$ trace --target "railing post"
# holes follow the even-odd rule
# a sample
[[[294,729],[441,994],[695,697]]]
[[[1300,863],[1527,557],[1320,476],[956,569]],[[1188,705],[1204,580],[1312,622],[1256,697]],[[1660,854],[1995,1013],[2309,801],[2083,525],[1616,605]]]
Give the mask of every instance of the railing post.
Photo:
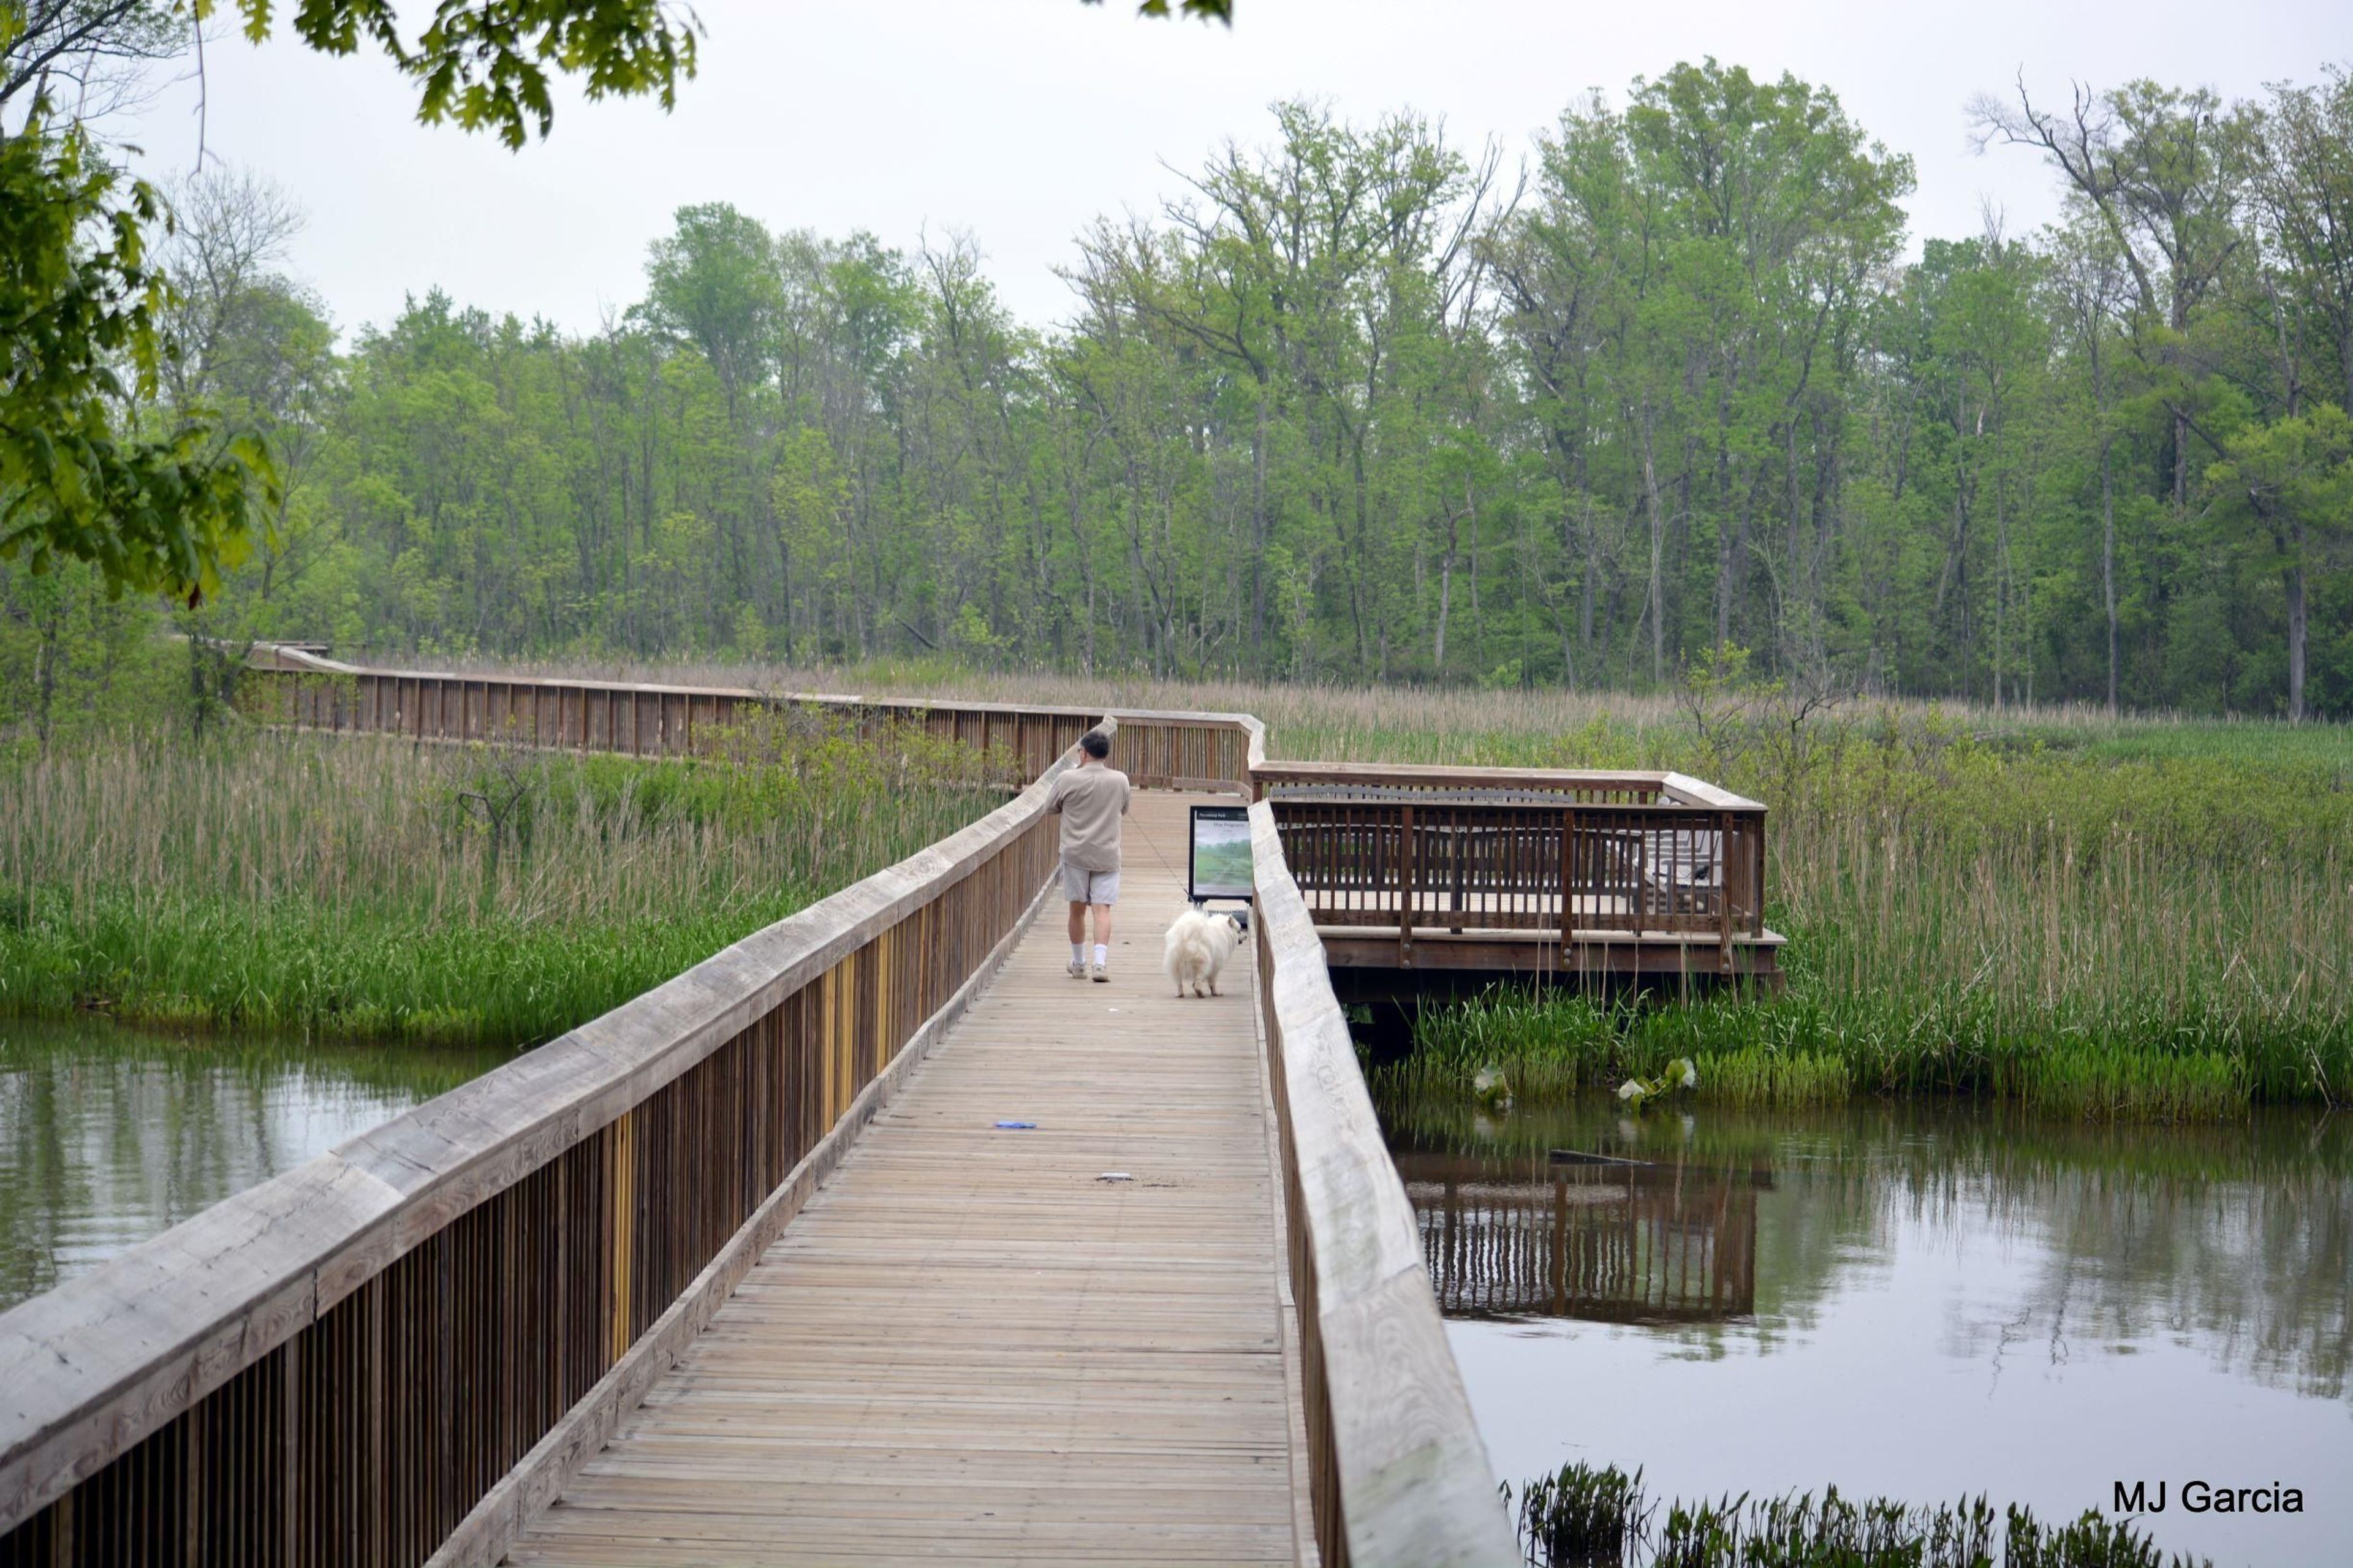
[[[1732,937],[1732,879],[1733,816],[1729,812],[1718,815],[1718,841],[1714,868],[1717,879],[1719,973],[1727,978],[1733,973]]]
[[[1559,956],[1561,967],[1566,970],[1573,942],[1574,918],[1573,901],[1577,862],[1575,854],[1577,810],[1571,807],[1563,809],[1561,819],[1561,849],[1559,888]]]
[[[1401,826],[1398,861],[1399,904],[1398,918],[1398,962],[1401,968],[1411,967],[1411,957],[1416,873],[1415,814],[1413,806],[1406,804],[1400,810]]]

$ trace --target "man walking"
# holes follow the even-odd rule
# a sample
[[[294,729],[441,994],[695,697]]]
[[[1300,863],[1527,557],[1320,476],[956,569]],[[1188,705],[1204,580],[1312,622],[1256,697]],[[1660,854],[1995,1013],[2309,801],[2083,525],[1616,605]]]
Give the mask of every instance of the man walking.
[[[1111,741],[1101,730],[1091,730],[1080,740],[1080,765],[1056,777],[1046,809],[1060,816],[1060,875],[1069,909],[1068,931],[1072,952],[1067,973],[1073,978],[1086,978],[1090,970],[1086,947],[1088,912],[1092,910],[1093,931],[1092,974],[1095,982],[1107,983],[1108,946],[1120,876],[1122,819],[1130,805],[1130,784],[1125,774],[1106,765]]]

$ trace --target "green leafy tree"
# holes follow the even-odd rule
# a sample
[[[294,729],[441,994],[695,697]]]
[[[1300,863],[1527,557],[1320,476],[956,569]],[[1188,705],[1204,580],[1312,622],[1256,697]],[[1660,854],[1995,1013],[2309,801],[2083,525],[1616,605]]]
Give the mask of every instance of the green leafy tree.
[[[248,436],[224,437],[210,410],[185,405],[163,431],[144,429],[164,368],[181,349],[164,330],[171,282],[152,258],[152,233],[166,226],[158,194],[108,165],[86,124],[60,119],[46,88],[51,71],[158,58],[175,23],[201,24],[216,9],[211,0],[165,5],[111,0],[6,0],[0,4],[0,103],[30,93],[22,123],[0,143],[0,554],[44,571],[61,557],[94,563],[111,591],[157,590],[196,605],[251,548],[251,503],[259,501],[268,527],[280,490],[267,448]],[[309,47],[342,55],[373,43],[419,85],[419,118],[490,130],[513,147],[553,126],[552,72],[576,74],[590,97],[652,93],[670,105],[680,77],[694,70],[692,18],[659,0],[444,0],[419,37],[405,37],[390,0],[313,0],[296,9],[292,29]],[[276,19],[271,0],[238,0],[248,37],[265,38]]]
[[[432,292],[340,354],[319,349],[325,325],[189,199],[167,265],[180,284],[156,413],[200,404],[267,445],[287,485],[282,548],[224,581],[214,625],[332,637],[366,651],[935,660],[1126,672],[1676,688],[1745,647],[1755,681],[1798,709],[1838,689],[2353,715],[2353,597],[2335,469],[2337,80],[2195,110],[2249,137],[2235,184],[2200,195],[2204,281],[2173,337],[2174,261],[2135,216],[2118,229],[2057,170],[2068,211],[2050,231],[1902,239],[1908,173],[1815,85],[1702,61],[1577,106],[1538,146],[1525,192],[1497,199],[1493,149],[1468,157],[1410,113],[1353,125],[1314,105],[1283,105],[1261,144],[1222,149],[1160,211],[1093,225],[1072,259],[1068,320],[1040,331],[1007,311],[969,238],[932,237],[910,247],[763,226],[728,207],[691,208],[649,257],[642,304],[586,338],[487,315]],[[34,716],[36,669],[53,669],[58,733],[108,668],[100,619],[41,597],[22,568],[0,569],[0,675],[11,715]],[[2180,503],[2180,416],[2197,462]],[[2160,89],[2133,101],[2191,112]]]
[[[275,479],[259,444],[241,437],[219,443],[203,410],[190,409],[158,433],[142,429],[132,408],[153,400],[169,349],[158,327],[169,284],[150,253],[147,233],[164,221],[156,193],[106,165],[82,126],[56,124],[47,101],[36,99],[21,129],[0,140],[0,558],[26,557],[37,573],[68,558],[95,564],[112,594],[130,587],[199,600],[248,549],[248,490],[274,497]],[[0,40],[12,21],[0,8]]]
[[[2286,715],[2292,722],[2306,720],[2309,579],[2317,568],[2337,563],[2353,526],[2353,422],[2333,404],[2318,404],[2298,416],[2244,429],[2229,439],[2226,458],[2208,469],[2224,516],[2249,519],[2268,542],[2281,575],[2286,623]]]

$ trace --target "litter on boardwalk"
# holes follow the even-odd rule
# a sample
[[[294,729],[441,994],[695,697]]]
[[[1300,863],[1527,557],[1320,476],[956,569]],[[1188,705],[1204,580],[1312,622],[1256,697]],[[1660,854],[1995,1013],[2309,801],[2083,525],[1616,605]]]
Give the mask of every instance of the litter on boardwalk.
[[[1034,1130],[1037,1126],[1036,1122],[1026,1121],[1009,1121],[1000,1120],[994,1124],[997,1130]]]

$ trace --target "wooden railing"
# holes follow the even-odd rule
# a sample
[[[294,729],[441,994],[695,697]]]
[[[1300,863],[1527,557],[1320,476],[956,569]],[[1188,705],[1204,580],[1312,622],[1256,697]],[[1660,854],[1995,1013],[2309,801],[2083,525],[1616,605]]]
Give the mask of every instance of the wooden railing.
[[[1268,800],[1287,864],[1317,925],[1394,930],[1408,945],[1418,930],[1555,933],[1565,950],[1583,934],[1660,934],[1663,937],[1715,937],[1721,968],[1729,973],[1735,941],[1765,935],[1765,807],[1678,774],[1512,774],[1511,799],[1489,783],[1504,770],[1447,770],[1448,787],[1414,779],[1415,794],[1379,794],[1379,785],[1341,794],[1323,776],[1302,787],[1301,770],[1267,768],[1256,773],[1258,786],[1291,786]],[[1554,801],[1540,801],[1545,779],[1561,779]]]
[[[1031,781],[1109,713],[1102,709],[682,687],[628,681],[366,668],[333,661],[306,648],[262,644],[249,660],[263,679],[248,682],[240,701],[259,720],[322,731],[397,734],[426,741],[499,742],[533,747],[658,758],[711,754],[760,711],[795,709],[827,713],[864,728],[900,724],[1004,758],[1013,780]],[[1244,732],[1232,715],[1121,710],[1111,761],[1140,787],[1243,790],[1249,779]]]
[[[1054,868],[1057,825],[1043,810],[1056,760],[1017,800],[919,855],[761,931],[615,1011],[0,1316],[0,1563],[316,1565],[333,1568],[495,1562],[523,1516],[547,1501],[699,1330],[1006,952]]]
[[[1292,1299],[1296,1301],[1315,1542],[1326,1568],[1514,1568],[1523,1561],[1503,1510],[1422,1261],[1413,1213],[1387,1150],[1328,973],[1316,927],[1288,870],[1271,808],[1263,802],[1251,806],[1259,996],[1278,1131]]]
[[[1263,762],[1252,769],[1255,799],[1277,794],[1292,798],[1530,800],[1599,805],[1654,805],[1676,800],[1666,781],[1681,775],[1588,770],[1464,767],[1367,763],[1285,762]]]

